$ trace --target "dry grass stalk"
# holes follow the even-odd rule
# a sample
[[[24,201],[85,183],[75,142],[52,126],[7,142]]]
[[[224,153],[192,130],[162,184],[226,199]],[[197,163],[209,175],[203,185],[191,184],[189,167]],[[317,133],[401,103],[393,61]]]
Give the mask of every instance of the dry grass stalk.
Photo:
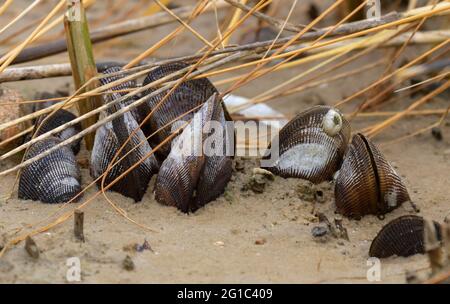
[[[88,24],[83,6],[79,0],[75,0],[69,5],[64,19],[64,24],[69,55],[76,90],[80,88],[97,75],[97,70],[92,50],[92,46],[89,34]],[[102,99],[98,96],[92,96],[80,101],[77,104],[78,110],[81,115],[88,113],[102,105]],[[98,119],[98,115],[95,115],[81,122],[84,130],[94,124]],[[94,142],[94,134],[87,134],[85,138],[86,146],[88,150],[92,149]],[[84,88],[81,92],[89,91],[94,89],[98,86],[98,82],[93,81]],[[74,15],[81,19],[74,18]]]

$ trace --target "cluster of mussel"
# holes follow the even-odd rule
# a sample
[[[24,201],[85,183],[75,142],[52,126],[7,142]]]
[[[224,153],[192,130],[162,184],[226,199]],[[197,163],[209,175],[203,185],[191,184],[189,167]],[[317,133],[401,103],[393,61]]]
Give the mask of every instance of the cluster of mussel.
[[[127,111],[97,129],[90,164],[90,176],[111,190],[140,202],[146,192],[152,176],[156,174],[155,199],[165,205],[175,206],[184,212],[194,211],[221,195],[231,177],[232,169],[232,159],[224,152],[229,141],[228,132],[223,132],[223,156],[185,153],[195,138],[205,139],[204,132],[209,122],[218,121],[224,127],[228,116],[222,101],[218,97],[217,91],[207,78],[186,81],[179,86],[166,98],[166,92],[157,92],[152,88],[141,94],[147,99],[131,111]],[[316,106],[298,115],[281,129],[277,137],[279,157],[263,166],[277,176],[302,178],[317,183],[335,179],[335,203],[338,212],[350,218],[358,218],[370,214],[382,216],[410,200],[407,190],[401,179],[376,146],[362,134],[351,135],[351,125],[337,109],[326,106]],[[80,193],[80,173],[74,155],[79,151],[80,141],[57,150],[25,168],[22,172],[19,187],[19,197],[51,203],[65,202]],[[374,240],[369,254],[381,257],[391,254],[406,255],[423,251],[423,218],[412,216],[400,218],[387,225]],[[104,104],[111,104],[101,116],[109,116],[136,101],[136,97],[128,97],[126,91],[137,86],[136,81],[128,81],[115,86],[104,97]],[[80,131],[80,125],[73,126],[31,146],[26,155],[26,159],[32,158]],[[51,116],[40,118],[36,125],[35,135],[39,135],[76,118],[70,112],[60,110]],[[160,66],[150,72],[143,82],[144,86],[188,66],[178,63]],[[108,75],[100,80],[103,85],[120,79],[118,67],[113,67],[103,72]],[[180,117],[189,123],[180,132],[176,133],[179,125],[175,123]],[[201,126],[194,125],[194,121],[201,121]],[[270,152],[264,159],[271,160]],[[203,147],[204,142],[200,141],[196,144]]]
[[[317,184],[334,179],[334,186],[335,204],[338,212],[350,218],[357,219],[369,214],[376,215],[381,218],[386,214],[406,202],[411,202],[407,189],[399,176],[380,151],[369,139],[362,134],[354,134],[350,142],[351,132],[350,124],[338,110],[327,106],[317,106],[299,114],[280,130],[277,138],[279,157],[272,160],[271,150],[264,158],[271,161],[264,167],[275,174],[284,177],[295,177],[305,179]],[[421,216],[408,215],[399,217],[386,225],[378,234],[373,241],[369,251],[370,256],[382,258],[393,255],[406,256],[425,252],[424,236],[425,226],[425,221]],[[441,240],[441,225],[433,221],[437,239]]]
[[[146,97],[145,102],[106,123],[97,129],[90,162],[90,175],[96,180],[98,185],[131,198],[138,202],[145,194],[152,176],[156,173],[155,196],[157,201],[163,204],[177,207],[184,212],[193,211],[218,197],[223,191],[231,176],[231,156],[208,156],[203,153],[191,155],[185,150],[191,148],[191,140],[199,138],[203,140],[208,136],[202,136],[208,129],[208,124],[212,121],[219,122],[225,129],[226,111],[219,98],[216,89],[208,79],[195,79],[184,82],[173,91],[167,99],[163,99],[167,92],[156,92],[151,87],[139,97]],[[37,200],[48,203],[59,203],[66,202],[78,195],[81,190],[80,172],[74,155],[79,151],[80,142],[58,149],[26,167],[22,172],[19,184],[19,198]],[[138,87],[135,81],[126,81],[113,87],[103,98],[104,103],[110,105],[105,112],[101,113],[101,118],[111,115],[136,101],[137,97],[125,97],[127,90]],[[74,125],[57,134],[32,145],[25,155],[25,159],[29,159],[45,151],[80,131],[80,125]],[[39,136],[76,118],[73,114],[64,110],[60,110],[47,117],[42,117],[36,122],[35,136]],[[184,62],[160,66],[150,72],[144,80],[144,86],[188,66]],[[112,67],[105,70],[106,77],[101,78],[101,84],[107,84],[120,79],[120,67]],[[181,132],[175,122],[179,119],[187,122]],[[225,148],[227,141],[225,132],[222,142]],[[194,125],[194,121],[201,122],[201,126]],[[195,144],[203,146],[203,142]]]

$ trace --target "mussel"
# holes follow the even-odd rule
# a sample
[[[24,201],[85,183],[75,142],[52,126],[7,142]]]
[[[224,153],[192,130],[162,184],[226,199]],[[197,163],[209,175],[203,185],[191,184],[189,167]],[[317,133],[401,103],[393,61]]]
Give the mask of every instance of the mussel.
[[[115,191],[133,199],[137,202],[141,200],[145,193],[151,178],[158,170],[158,163],[154,155],[151,153],[152,149],[137,122],[134,115],[128,111],[97,129],[91,159],[90,173],[95,180],[102,175],[106,171],[121,147],[126,144],[115,161],[122,159],[118,164],[111,168],[105,179],[105,188],[117,178],[127,171],[130,170],[125,176],[110,186],[110,190]],[[108,103],[124,96],[126,92],[113,92],[123,89],[127,89],[131,88],[133,84],[129,82],[125,82],[119,86],[115,86],[104,98],[104,102]],[[101,117],[112,114],[124,107],[131,100],[127,99],[122,102],[111,106],[106,112],[101,113]],[[106,77],[101,79],[102,85],[118,79],[115,77]],[[105,73],[110,73],[118,71],[118,68],[111,68],[105,71]],[[102,179],[98,179],[97,184],[100,187]],[[132,135],[131,140],[127,141],[130,135]]]
[[[143,126],[142,129],[147,136],[156,131],[160,131],[150,138],[150,142],[151,146],[156,146],[163,142],[172,132],[171,124],[181,116],[184,115],[181,119],[187,121],[193,117],[196,108],[202,104],[217,91],[211,82],[206,78],[185,81],[172,92],[164,102],[160,102],[169,91],[165,91],[150,98],[144,103],[138,107],[138,112],[141,117],[137,120],[141,123],[153,109],[154,111]],[[148,74],[143,83],[144,86],[189,66],[184,63],[174,63],[159,66]],[[165,159],[169,153],[171,146],[169,142],[159,148],[156,154],[161,160]],[[150,88],[143,95],[149,95],[158,88]]]
[[[350,124],[337,109],[327,106],[316,106],[308,110],[299,114],[280,130],[277,140],[279,144],[279,157],[269,164],[264,166],[266,169],[277,175],[284,177],[295,177],[305,179],[315,183],[319,183],[327,180],[331,180],[334,174],[340,167],[350,136]],[[274,156],[269,154],[264,157],[266,160]],[[275,149],[272,141],[269,151]]]
[[[406,188],[401,179],[376,146],[362,134],[357,134],[353,136],[352,141],[344,157],[343,163],[335,182],[335,199],[338,212],[348,217],[357,218],[369,214],[381,216],[400,206],[404,202],[411,201]]]
[[[33,133],[36,137],[43,134],[48,132],[56,128],[77,118],[75,114],[61,108],[51,115],[42,115],[37,119]],[[78,133],[82,130],[80,122],[74,125],[69,127],[53,135],[63,141],[70,138]],[[81,138],[70,144],[71,148],[75,155],[80,151]]]
[[[223,109],[217,95],[213,94],[194,116],[190,123],[185,128],[172,142],[171,151],[162,164],[156,182],[155,197],[158,202],[166,205],[175,206],[185,213],[196,210],[216,198],[222,193],[231,177],[232,169],[231,157],[226,155],[226,145],[230,144],[230,136],[225,130],[225,118]],[[217,135],[213,143],[214,149],[213,153],[205,153],[202,148],[207,146],[206,141],[213,133]],[[218,122],[218,128],[213,130],[211,122]]]
[[[69,147],[63,146],[44,157],[32,163],[23,169],[20,176],[18,193],[19,199],[24,199],[37,200],[46,203],[63,203],[68,201],[75,197],[81,190],[81,178],[79,169],[73,152]],[[25,160],[30,159],[61,143],[61,139],[54,137],[50,137],[31,145],[25,156]]]
[[[425,253],[425,245],[424,241],[425,231],[425,221],[422,217],[410,215],[406,215],[395,219],[383,227],[372,242],[369,252],[369,257],[386,258],[395,255],[405,257],[420,253]],[[439,223],[433,221],[437,240],[442,240],[441,228]]]

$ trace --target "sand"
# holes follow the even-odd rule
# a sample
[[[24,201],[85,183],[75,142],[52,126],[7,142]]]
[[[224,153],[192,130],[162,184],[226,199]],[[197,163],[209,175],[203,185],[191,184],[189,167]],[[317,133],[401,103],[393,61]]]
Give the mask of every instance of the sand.
[[[322,212],[331,220],[336,218],[332,184],[320,184],[325,196],[324,202],[311,202],[301,198],[297,190],[305,181],[277,177],[267,183],[263,194],[243,189],[251,178],[253,168],[258,167],[257,159],[238,159],[245,168],[241,171],[235,170],[224,195],[193,214],[183,214],[174,208],[159,205],[154,198],[152,182],[142,202],[136,203],[116,193],[107,192],[108,198],[125,210],[129,217],[139,223],[151,227],[155,232],[147,231],[123,218],[100,196],[83,209],[85,214],[85,242],[77,241],[73,234],[73,219],[34,237],[41,255],[37,260],[31,258],[24,249],[23,243],[11,247],[0,260],[0,283],[29,283],[68,282],[68,259],[78,258],[81,263],[81,283],[319,283],[344,282],[367,283],[368,253],[371,241],[384,224],[402,215],[415,213],[408,204],[389,213],[383,221],[374,216],[367,216],[357,221],[344,218],[343,223],[348,232],[349,241],[329,236],[317,241],[310,232],[319,223],[315,213]],[[428,132],[397,144],[381,147],[382,151],[404,180],[412,199],[421,210],[420,215],[441,222],[449,211],[450,127],[448,121],[442,129],[443,141],[437,141]],[[38,228],[52,221],[48,217],[58,211],[60,206],[18,200],[16,191],[11,200],[0,202],[0,245],[4,245],[8,239],[30,231],[28,225]],[[318,103],[332,104],[379,76],[383,69],[376,69],[362,76],[347,78],[329,85],[275,101],[271,105],[288,116]],[[174,26],[165,26],[149,38],[147,32],[97,45],[95,51],[97,57],[130,59],[141,50],[169,32]],[[406,271],[428,272],[427,256],[417,255],[409,258],[392,257],[381,261],[381,283],[404,282]],[[375,143],[380,144],[432,123],[437,117],[424,117],[406,118],[375,138]],[[35,81],[7,84],[31,99],[37,91],[56,89],[71,81],[70,77],[56,80]],[[157,57],[185,54],[199,47],[200,43],[187,33],[175,42],[184,48],[168,48],[157,53]],[[236,94],[249,97],[259,94],[260,90],[274,85],[274,77],[264,77],[259,82],[240,89]],[[14,176],[1,177],[0,192],[2,196],[9,192],[14,182]],[[379,119],[356,119],[353,123],[354,131],[376,123]],[[277,73],[277,84],[299,72],[294,70]],[[407,99],[384,108],[388,110],[402,109],[412,101]],[[62,54],[39,62],[67,62],[66,55]],[[83,185],[91,182],[88,167],[82,166]],[[123,262],[128,255],[135,269],[126,270]],[[418,55],[421,49],[416,48],[407,50],[406,57]],[[89,154],[84,150],[77,157],[84,165]],[[86,192],[83,201],[95,194],[97,190],[95,186]],[[193,24],[205,30],[208,18]],[[136,244],[141,245],[147,240],[149,249],[135,250]],[[444,101],[436,101],[431,105],[437,108],[445,106]],[[0,170],[11,167],[12,162],[2,162]],[[375,60],[384,54],[380,52],[373,55],[369,60]],[[352,64],[349,68],[355,68],[366,60]],[[75,204],[66,207],[66,211],[75,208]]]

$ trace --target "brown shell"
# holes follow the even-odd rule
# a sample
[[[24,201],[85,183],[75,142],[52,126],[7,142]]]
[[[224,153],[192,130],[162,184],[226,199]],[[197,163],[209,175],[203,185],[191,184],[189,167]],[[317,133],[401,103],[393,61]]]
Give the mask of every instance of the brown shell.
[[[132,198],[136,201],[140,201],[146,192],[150,181],[152,177],[158,170],[159,165],[154,155],[151,153],[152,149],[137,122],[133,114],[129,112],[125,112],[124,114],[103,125],[97,129],[95,137],[94,146],[92,151],[90,172],[92,177],[96,179],[104,173],[113,160],[118,151],[123,145],[134,130],[136,130],[135,134],[125,146],[116,161],[123,158],[123,160],[113,167],[105,179],[105,186],[107,186],[133,166],[139,162],[141,162],[124,176],[120,180],[110,187],[110,190],[115,191],[125,196]],[[107,103],[122,97],[125,93],[113,93],[105,96],[104,101]],[[102,116],[108,115],[122,108],[128,102],[116,104],[107,110]],[[112,76],[111,78],[102,78],[104,83],[115,80]],[[130,84],[124,83],[119,88],[129,88]],[[101,183],[101,179],[96,182],[100,188]],[[116,68],[105,71],[115,72]]]
[[[369,257],[386,258],[395,255],[405,257],[420,253],[425,253],[424,232],[425,221],[422,217],[410,215],[406,215],[393,220],[383,227],[372,242],[369,252]],[[441,228],[438,222],[433,222],[436,230],[438,240],[442,240],[441,233]]]
[[[350,146],[345,156],[335,184],[335,195],[337,210],[342,214],[351,217],[358,218],[367,214],[382,215],[387,213],[400,206],[403,202],[410,201],[410,198],[406,188],[400,178],[381,153],[377,147],[361,134],[356,134],[353,138]]]
[[[178,86],[166,100],[158,106],[161,101],[168,91],[160,93],[155,96],[148,99],[148,101],[140,106],[138,111],[140,116],[137,122],[142,122],[149,113],[154,110],[147,123],[143,125],[143,131],[147,136],[169,124],[169,125],[150,138],[150,144],[155,147],[159,144],[171,134],[172,129],[170,125],[182,115],[192,110],[196,107],[205,102],[217,91],[211,82],[206,78],[201,78],[187,81]],[[189,66],[184,63],[174,63],[160,66],[149,73],[143,83],[144,86]],[[170,150],[170,142],[161,147],[156,153],[162,159],[166,158]],[[196,111],[192,111],[180,119],[186,121],[190,120]],[[151,88],[145,92],[145,96],[151,93],[157,88]]]
[[[207,155],[202,152],[198,154],[185,154],[186,144],[189,144],[189,139],[199,136],[207,123],[213,120],[220,122],[225,129],[225,119],[222,107],[215,94],[203,105],[200,111],[195,114],[194,119],[201,119],[201,128],[195,128],[193,120],[183,131],[183,132],[172,141],[172,150],[162,164],[156,181],[155,192],[155,197],[158,202],[166,205],[175,206],[182,211],[186,213],[197,209],[218,197],[224,190],[226,185],[231,178],[232,168],[231,157],[224,155]],[[204,146],[204,140],[207,136],[203,135],[203,140],[198,143]],[[228,134],[224,133],[224,143],[228,144],[226,137]],[[224,146],[222,151],[226,150]]]
[[[269,166],[264,166],[266,169],[277,175],[284,177],[294,177],[306,179],[314,183],[319,183],[327,180],[331,180],[335,172],[339,169],[350,138],[350,124],[342,115],[342,128],[336,135],[331,136],[326,133],[323,128],[323,121],[326,114],[331,110],[338,111],[330,106],[316,106],[308,110],[299,114],[280,130],[278,138],[279,140],[279,159]],[[286,161],[294,157],[293,164],[283,165]],[[269,149],[274,147],[273,141]],[[264,159],[268,159],[271,156],[265,156]]]

